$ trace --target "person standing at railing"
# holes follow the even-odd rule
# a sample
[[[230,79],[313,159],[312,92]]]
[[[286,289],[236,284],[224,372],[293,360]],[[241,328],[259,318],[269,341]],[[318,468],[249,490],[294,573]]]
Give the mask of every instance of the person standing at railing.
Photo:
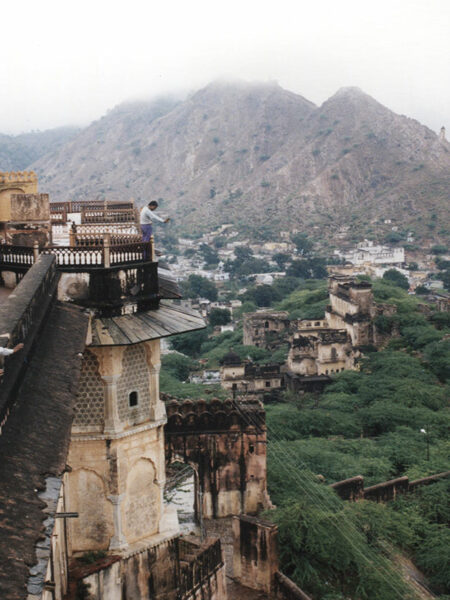
[[[158,202],[152,201],[148,203],[148,205],[143,207],[140,212],[140,223],[142,235],[142,242],[149,242],[151,238],[153,232],[153,228],[152,228],[154,220],[164,223],[168,223],[170,220],[170,218],[163,219],[156,214],[155,211],[158,207]]]

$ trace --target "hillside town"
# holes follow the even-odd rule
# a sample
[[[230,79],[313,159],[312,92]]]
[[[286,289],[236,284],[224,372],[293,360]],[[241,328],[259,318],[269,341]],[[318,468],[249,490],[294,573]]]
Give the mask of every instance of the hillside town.
[[[266,414],[271,415],[271,405],[286,409],[290,402],[317,404],[343,375],[359,374],[368,359],[402,340],[406,299],[414,297],[413,311],[442,323],[450,311],[450,296],[439,276],[448,274],[448,254],[433,246],[412,253],[401,246],[376,245],[368,241],[348,250],[344,244],[329,257],[322,255],[323,248],[301,232],[283,233],[278,241],[255,244],[242,240],[230,224],[197,239],[181,238],[176,244],[163,224],[146,242],[141,239],[135,202],[50,202],[49,195],[38,191],[38,181],[34,172],[0,173],[0,261],[2,342],[5,356],[0,382],[0,448],[2,452],[0,508],[6,524],[2,556],[11,567],[0,571],[0,589],[5,600],[26,596],[28,600],[163,598],[170,600],[239,600],[254,592],[258,599],[307,600],[311,597],[283,572],[283,556],[277,549],[278,526],[260,516],[275,509],[268,485]],[[448,472],[434,470],[421,478],[401,478],[366,487],[362,476],[352,473],[327,485],[343,502],[385,502],[446,479]],[[447,338],[427,329],[426,343]],[[326,482],[323,473],[307,486]],[[48,383],[38,378],[43,370],[49,377]],[[38,420],[33,407],[37,400],[40,408]],[[271,486],[275,497],[281,488]],[[40,466],[33,459],[38,451]]]

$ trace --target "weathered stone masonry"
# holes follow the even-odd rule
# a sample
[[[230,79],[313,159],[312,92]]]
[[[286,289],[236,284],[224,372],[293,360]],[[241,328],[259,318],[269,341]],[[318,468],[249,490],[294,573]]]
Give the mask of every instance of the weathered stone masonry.
[[[255,514],[258,510],[269,506],[266,485],[266,433],[264,408],[259,401],[240,402],[212,400],[209,404],[204,401],[195,402],[170,400],[166,404],[168,420],[165,430],[166,448],[166,459],[168,463],[178,460],[189,464],[196,470],[202,498],[202,515],[207,518],[225,517],[242,513]]]

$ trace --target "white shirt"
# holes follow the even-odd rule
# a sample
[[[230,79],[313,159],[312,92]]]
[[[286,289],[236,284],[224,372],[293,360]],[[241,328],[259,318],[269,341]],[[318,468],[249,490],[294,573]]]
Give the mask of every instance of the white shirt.
[[[152,224],[154,219],[160,222],[164,222],[164,219],[163,219],[156,214],[155,215],[155,211],[151,211],[147,206],[145,206],[141,209],[140,214],[140,224],[143,225]]]
[[[8,356],[14,353],[14,350],[2,347],[0,347],[0,356]]]

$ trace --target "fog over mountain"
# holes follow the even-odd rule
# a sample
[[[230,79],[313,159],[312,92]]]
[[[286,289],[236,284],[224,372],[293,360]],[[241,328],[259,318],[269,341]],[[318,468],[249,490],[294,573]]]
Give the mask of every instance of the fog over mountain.
[[[193,232],[231,221],[257,238],[259,230],[308,229],[315,227],[322,231],[336,231],[345,226],[361,233],[370,232],[376,223],[392,218],[402,228],[421,229],[432,212],[444,228],[448,215],[448,185],[450,181],[450,145],[431,130],[412,119],[396,114],[357,88],[342,88],[319,107],[303,97],[285,90],[276,84],[256,84],[215,82],[183,100],[165,99],[119,105],[64,144],[28,165],[39,173],[41,190],[50,192],[52,200],[99,198],[119,199],[133,197],[141,204],[150,199],[160,199],[162,210],[172,215],[175,226]]]
[[[35,131],[14,136],[10,135],[5,135],[0,133],[0,169],[5,171],[10,170],[21,170],[27,167],[31,163],[46,154],[54,151],[74,137],[80,130],[75,127],[60,127],[43,131]]]

